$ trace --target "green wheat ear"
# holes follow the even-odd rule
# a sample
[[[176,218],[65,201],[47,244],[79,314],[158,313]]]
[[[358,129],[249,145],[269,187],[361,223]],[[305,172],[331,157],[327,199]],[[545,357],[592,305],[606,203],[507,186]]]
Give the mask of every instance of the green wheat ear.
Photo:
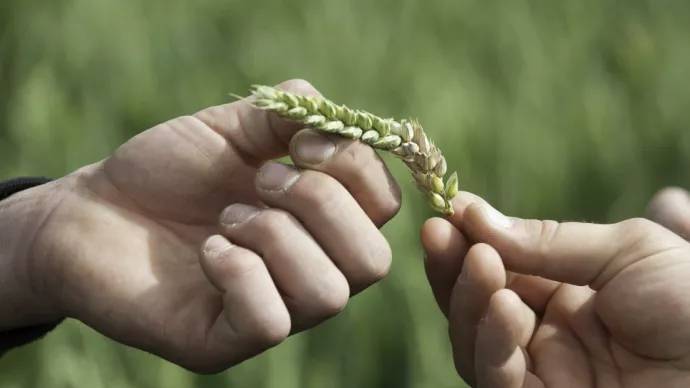
[[[447,171],[446,161],[441,152],[427,137],[421,125],[415,120],[403,120],[399,122],[389,118],[385,119],[361,110],[354,110],[342,105],[337,105],[326,98],[299,95],[262,85],[253,85],[250,90],[256,98],[251,101],[232,93],[231,96],[247,102],[260,109],[274,112],[283,117],[293,120],[313,129],[365,142],[373,148],[389,152],[406,164],[411,171],[416,186],[424,195],[429,205],[433,210],[450,215],[454,213],[451,201],[458,192],[458,179],[456,171],[444,183],[444,177]]]

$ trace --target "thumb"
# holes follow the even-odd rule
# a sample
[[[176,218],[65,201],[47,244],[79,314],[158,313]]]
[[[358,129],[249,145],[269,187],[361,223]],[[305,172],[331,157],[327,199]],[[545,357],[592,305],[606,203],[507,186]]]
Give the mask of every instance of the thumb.
[[[194,117],[219,134],[229,142],[235,150],[253,164],[260,164],[264,161],[286,156],[291,138],[299,131],[303,129],[304,125],[281,117],[275,113],[256,108],[247,101],[239,100],[227,104],[210,107],[196,113]],[[321,97],[320,92],[308,81],[300,79],[292,79],[273,86],[277,89],[301,95]],[[251,95],[246,100],[253,100],[257,97]]]
[[[636,262],[660,252],[687,244],[683,239],[661,226],[651,221],[639,218],[626,220],[615,224],[600,224],[530,220],[506,217],[486,202],[477,202],[470,205],[464,210],[462,222],[466,233],[476,242],[482,242],[493,246],[501,256],[507,270],[577,285],[588,285],[594,289],[599,289],[624,269]]]

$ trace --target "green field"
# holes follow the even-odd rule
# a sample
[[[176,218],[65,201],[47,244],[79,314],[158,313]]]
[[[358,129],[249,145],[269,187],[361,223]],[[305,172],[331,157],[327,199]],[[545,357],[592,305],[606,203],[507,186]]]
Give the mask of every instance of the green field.
[[[296,0],[116,0],[1,0],[0,5],[0,179],[20,175],[60,176],[103,158],[129,137],[162,121],[232,100],[228,93],[245,93],[251,83],[274,84],[290,78],[306,78],[331,100],[385,116],[418,118],[448,159],[449,170],[458,170],[461,188],[482,195],[507,214],[524,217],[608,222],[641,215],[654,192],[669,184],[690,187],[690,2],[639,0],[528,1]],[[347,388],[463,387],[453,368],[444,322],[425,280],[419,230],[426,217],[434,216],[412,184],[403,164],[385,157],[405,191],[402,212],[384,228],[394,251],[394,264],[389,277],[352,300],[344,312],[313,331],[297,335],[276,348],[229,371],[215,376],[198,376],[145,353],[119,346],[77,322],[67,322],[44,340],[10,353],[0,361],[0,388],[200,387]]]

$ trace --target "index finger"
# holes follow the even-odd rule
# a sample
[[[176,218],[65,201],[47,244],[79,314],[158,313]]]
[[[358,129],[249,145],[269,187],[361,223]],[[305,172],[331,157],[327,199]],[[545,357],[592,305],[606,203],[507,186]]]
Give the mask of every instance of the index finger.
[[[335,135],[325,134],[309,129],[305,129],[294,136],[291,144],[290,155],[296,166],[321,172],[334,178],[345,187],[376,226],[380,228],[397,214],[401,206],[401,190],[385,163],[372,147],[361,141],[349,139]]]
[[[478,242],[487,243],[499,252],[507,269],[514,272],[538,276],[562,282],[578,285],[588,285],[594,289],[599,289],[624,269],[639,261],[657,254],[677,248],[687,248],[688,243],[680,237],[654,222],[640,218],[627,220],[612,224],[601,224],[531,220],[506,217],[485,201],[475,202],[467,201],[468,196],[462,193],[458,202],[466,201],[460,212],[462,216],[461,223],[466,233]]]

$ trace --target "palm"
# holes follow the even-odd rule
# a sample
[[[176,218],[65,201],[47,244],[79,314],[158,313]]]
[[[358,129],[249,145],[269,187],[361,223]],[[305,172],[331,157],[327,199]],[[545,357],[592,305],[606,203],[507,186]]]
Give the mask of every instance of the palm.
[[[191,344],[205,344],[209,330],[222,311],[221,295],[209,282],[200,268],[199,255],[202,240],[217,231],[217,220],[222,209],[232,203],[239,202],[256,205],[258,201],[253,184],[256,168],[243,160],[228,141],[197,119],[184,117],[150,129],[121,146],[110,158],[81,170],[75,194],[55,213],[62,226],[71,221],[76,227],[63,229],[75,234],[64,238],[74,238],[84,242],[65,246],[79,246],[79,251],[66,255],[72,260],[80,260],[82,265],[69,265],[89,273],[67,273],[59,281],[63,284],[79,285],[80,289],[68,290],[66,306],[76,306],[65,314],[73,317],[73,311],[89,311],[89,316],[74,316],[118,341],[162,354],[182,352]],[[92,309],[76,308],[86,303],[92,305]],[[171,346],[176,349],[158,349],[157,346]],[[88,229],[78,227],[87,224]]]
[[[171,122],[152,128],[120,147],[104,164],[105,177],[112,183],[122,197],[122,206],[129,200],[143,213],[164,223],[169,222],[181,225],[196,226],[215,226],[220,211],[229,204],[237,201],[254,204],[258,202],[253,183],[256,166],[251,166],[237,153],[229,142],[200,121],[190,118],[179,118]]]
[[[664,302],[681,296],[689,290],[678,290],[669,286],[690,275],[690,267],[681,265],[669,267],[668,262],[681,263],[690,254],[688,247],[663,252],[652,261],[643,261],[636,267],[616,276],[596,293],[590,288],[558,283],[539,278],[508,273],[508,280],[515,290],[536,313],[538,322],[526,348],[531,372],[547,387],[561,387],[577,381],[583,386],[618,386],[628,388],[659,386],[680,386],[690,380],[688,328],[690,321],[679,316],[676,311],[656,310],[654,317],[647,314],[649,306],[663,306]],[[643,284],[646,289],[626,287],[627,284]],[[641,322],[639,316],[648,316]]]

